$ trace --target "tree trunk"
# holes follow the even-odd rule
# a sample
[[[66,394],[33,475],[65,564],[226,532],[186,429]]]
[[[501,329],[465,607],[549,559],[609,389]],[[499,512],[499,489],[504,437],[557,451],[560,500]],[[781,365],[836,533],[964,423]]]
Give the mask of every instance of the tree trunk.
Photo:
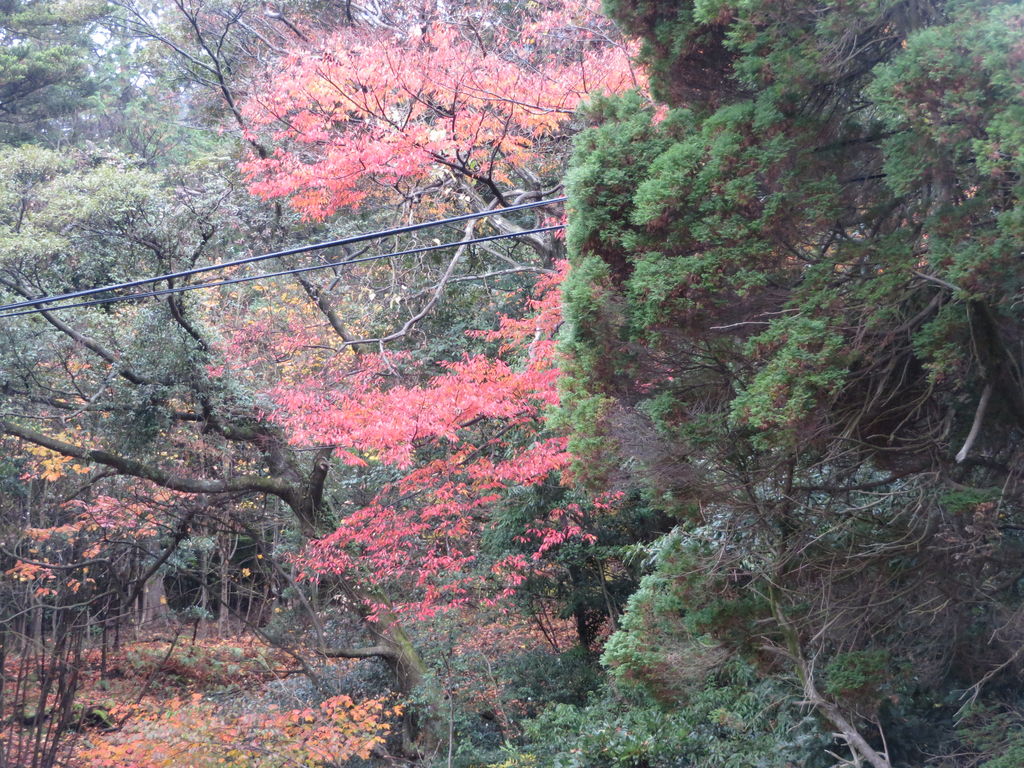
[[[147,582],[142,594],[142,604],[139,619],[139,625],[143,626],[161,619],[167,615],[168,610],[162,575],[154,574]]]
[[[435,685],[425,685],[427,668],[420,654],[394,615],[389,612],[381,615],[374,630],[384,645],[392,651],[391,655],[384,657],[395,676],[397,688],[405,697],[415,693],[422,704],[416,711],[407,708],[403,717],[402,748],[404,754],[425,756],[434,753],[442,742],[443,721],[440,715],[441,697]]]

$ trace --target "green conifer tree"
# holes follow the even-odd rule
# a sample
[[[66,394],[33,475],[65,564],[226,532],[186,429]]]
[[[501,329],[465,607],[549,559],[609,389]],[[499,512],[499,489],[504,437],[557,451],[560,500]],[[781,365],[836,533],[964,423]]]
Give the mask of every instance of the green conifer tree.
[[[608,0],[611,15],[645,42],[642,55],[666,114],[625,98],[594,104],[571,171],[571,273],[566,286],[566,407],[582,478],[598,487],[642,487],[655,504],[678,515],[679,527],[657,552],[654,576],[638,594],[605,659],[678,704],[690,688],[681,648],[710,643],[753,660],[764,676],[794,679],[793,698],[809,702],[843,749],[875,767],[915,764],[949,745],[957,711],[965,702],[1020,695],[1011,675],[1021,660],[1015,622],[1023,525],[1020,436],[1023,427],[1021,245],[1024,240],[1024,4],[956,0],[864,2]],[[1013,747],[1005,740],[976,755],[993,757]]]

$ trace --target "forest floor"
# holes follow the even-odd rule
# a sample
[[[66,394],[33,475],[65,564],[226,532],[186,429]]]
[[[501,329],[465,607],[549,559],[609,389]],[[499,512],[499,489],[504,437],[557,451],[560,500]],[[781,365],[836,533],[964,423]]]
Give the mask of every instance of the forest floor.
[[[111,766],[196,768],[234,766],[282,766],[367,755],[384,744],[401,710],[387,693],[355,698],[344,694],[325,695],[325,689],[340,689],[359,663],[340,661],[321,669],[323,686],[317,692],[292,655],[247,636],[218,637],[212,625],[201,632],[146,632],[116,648],[83,650],[72,671],[78,682],[69,714],[71,728],[60,740],[53,764],[70,768],[95,768]],[[33,765],[48,749],[59,718],[60,702],[52,691],[40,708],[40,681],[55,672],[52,660],[36,655],[10,655],[3,666],[8,712],[17,712],[0,725],[0,765]]]

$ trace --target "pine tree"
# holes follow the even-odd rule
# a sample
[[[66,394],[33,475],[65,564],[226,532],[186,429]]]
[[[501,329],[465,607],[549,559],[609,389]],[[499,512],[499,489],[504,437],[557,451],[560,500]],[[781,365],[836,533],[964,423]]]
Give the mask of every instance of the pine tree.
[[[22,0],[10,0],[0,4],[0,141],[17,143],[26,141],[59,140],[60,131],[56,121],[78,109],[95,88],[89,64],[94,44],[90,38],[91,27],[104,13],[105,3],[86,0],[57,3],[26,2]]]

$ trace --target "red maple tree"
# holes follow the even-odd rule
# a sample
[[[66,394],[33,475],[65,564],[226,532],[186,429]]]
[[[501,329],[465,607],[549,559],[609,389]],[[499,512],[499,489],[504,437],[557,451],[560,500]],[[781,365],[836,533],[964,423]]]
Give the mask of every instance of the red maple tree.
[[[415,363],[408,354],[383,352],[349,356],[331,366],[309,365],[306,375],[289,377],[266,392],[274,408],[268,416],[285,430],[298,449],[331,449],[334,455],[353,467],[388,467],[396,478],[377,487],[371,502],[345,514],[336,530],[309,544],[299,559],[309,575],[342,574],[365,586],[362,594],[377,596],[391,610],[427,616],[438,610],[473,601],[491,602],[513,589],[532,559],[513,555],[497,563],[478,563],[477,544],[490,509],[510,487],[535,485],[568,466],[565,438],[545,433],[543,414],[558,401],[554,335],[561,318],[558,287],[563,271],[540,280],[523,319],[503,318],[497,330],[469,332],[480,341],[496,343],[495,354],[476,354],[440,364],[441,373],[423,376],[423,363]],[[527,533],[539,554],[572,536],[587,536],[575,519],[578,509],[553,509]],[[267,348],[251,335],[251,328],[241,328],[230,343],[233,362],[240,369],[265,366]],[[293,359],[288,362],[294,371],[305,368]],[[314,357],[319,347],[310,343],[307,348]]]
[[[444,12],[435,8],[390,26],[348,25],[311,41],[282,58],[243,107],[250,140],[277,148],[270,157],[254,157],[243,165],[254,193],[267,199],[286,197],[305,217],[318,220],[344,207],[355,207],[375,193],[415,197],[428,188],[436,192],[454,180],[459,192],[478,204],[481,190],[502,202],[515,187],[538,191],[547,173],[558,170],[565,153],[557,147],[575,110],[589,95],[645,86],[643,76],[630,64],[631,45],[623,42],[592,0],[548,0],[515,7],[496,3],[456,5]]]

